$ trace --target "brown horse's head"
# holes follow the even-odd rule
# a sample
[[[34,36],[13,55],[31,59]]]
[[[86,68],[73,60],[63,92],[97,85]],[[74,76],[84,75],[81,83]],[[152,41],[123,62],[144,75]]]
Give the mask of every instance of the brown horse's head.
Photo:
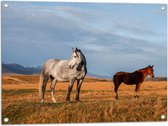
[[[149,74],[153,79],[154,77],[154,68],[153,70],[154,65],[150,66],[150,64],[147,68],[148,72],[148,76]]]

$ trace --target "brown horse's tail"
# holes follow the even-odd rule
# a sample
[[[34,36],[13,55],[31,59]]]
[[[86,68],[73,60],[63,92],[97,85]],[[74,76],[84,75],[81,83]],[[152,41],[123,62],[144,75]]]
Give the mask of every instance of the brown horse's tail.
[[[118,88],[122,82],[123,80],[124,79],[115,74],[113,77],[114,89],[115,92],[117,92]]]
[[[115,91],[116,83],[116,75],[114,75],[113,78],[114,87],[114,91]]]

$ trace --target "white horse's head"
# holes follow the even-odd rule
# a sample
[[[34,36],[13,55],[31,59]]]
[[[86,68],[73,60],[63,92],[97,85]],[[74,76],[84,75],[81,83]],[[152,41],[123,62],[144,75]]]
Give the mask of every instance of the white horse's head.
[[[75,65],[79,65],[80,64],[85,60],[83,55],[81,51],[77,48],[72,48],[72,54],[69,64],[69,68],[73,69]]]

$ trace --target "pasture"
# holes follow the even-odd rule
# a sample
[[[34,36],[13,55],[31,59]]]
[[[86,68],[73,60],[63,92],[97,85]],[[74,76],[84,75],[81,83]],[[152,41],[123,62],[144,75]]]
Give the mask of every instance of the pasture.
[[[40,103],[40,100],[38,96],[39,79],[39,75],[3,75],[2,78],[2,124],[37,124],[44,123],[75,123],[98,122],[126,122],[167,121],[167,116],[165,119],[161,119],[161,115],[167,115],[167,81],[146,81],[142,84],[140,92],[140,97],[135,99],[134,97],[134,90],[135,86],[128,86],[123,84],[120,86],[118,91],[119,95],[119,99],[117,100],[115,99],[114,86],[113,82],[109,80],[92,78],[86,77],[83,83],[81,88],[80,99],[81,101],[76,103],[74,99],[75,99],[76,89],[76,82],[74,85],[73,90],[71,96],[70,103],[65,102],[67,91],[68,86],[68,82],[58,82],[56,86],[55,95],[57,103],[53,103],[51,99],[50,92],[50,82],[48,82],[47,88],[45,96],[45,103]],[[7,117],[9,118],[9,122],[4,122],[3,119]]]

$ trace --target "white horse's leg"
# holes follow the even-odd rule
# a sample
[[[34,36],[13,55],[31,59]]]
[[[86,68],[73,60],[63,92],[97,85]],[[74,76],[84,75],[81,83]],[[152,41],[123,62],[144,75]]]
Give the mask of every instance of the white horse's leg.
[[[70,95],[75,81],[75,79],[71,79],[69,84],[68,91],[66,99],[67,102],[70,102]]]
[[[81,85],[82,85],[83,79],[79,79],[81,80],[77,80],[76,95],[76,96],[75,100],[78,101],[79,101],[79,97]]]
[[[54,96],[55,87],[56,83],[56,79],[51,79],[51,87],[50,85],[51,93],[52,100],[55,104],[56,102],[56,100]]]
[[[41,103],[44,103],[44,99],[43,100],[42,98]]]

